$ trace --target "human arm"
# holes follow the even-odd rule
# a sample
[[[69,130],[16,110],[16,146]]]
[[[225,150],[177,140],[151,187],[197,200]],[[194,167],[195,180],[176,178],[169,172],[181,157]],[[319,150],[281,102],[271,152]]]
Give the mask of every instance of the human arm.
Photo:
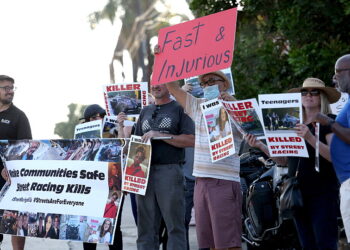
[[[127,118],[126,114],[124,112],[120,112],[117,116],[118,130],[118,138],[127,138],[124,131],[124,122]]]
[[[171,95],[175,97],[176,101],[185,109],[186,109],[186,104],[187,92],[181,88],[178,81],[174,81],[176,82],[172,82],[166,83],[167,88]]]
[[[186,147],[194,147],[194,142],[195,138],[194,135],[188,134],[172,135],[174,134],[163,133],[158,131],[150,130],[142,136],[143,143],[144,142],[146,142],[154,137],[172,137],[172,139],[162,140],[165,142],[175,147],[183,148]]]
[[[343,127],[342,125],[337,122],[336,122],[331,118],[321,113],[318,113],[316,116],[316,121],[325,126],[330,126],[331,129],[334,134],[338,136],[341,140],[348,144],[350,144],[350,128]]]
[[[296,124],[296,131],[297,135],[303,138],[314,148],[316,147],[316,138],[311,132],[308,127],[304,124]],[[329,145],[331,138],[333,134],[331,133],[326,135],[327,144],[323,143],[324,142],[319,141],[319,152],[321,156],[331,162],[330,149]]]
[[[284,166],[288,165],[287,164],[287,158],[285,157],[272,157],[270,156],[268,148],[264,143],[259,140],[257,140],[255,136],[251,134],[246,134],[245,137],[245,139],[249,145],[250,146],[256,148],[257,148],[260,150],[268,156],[279,165]]]

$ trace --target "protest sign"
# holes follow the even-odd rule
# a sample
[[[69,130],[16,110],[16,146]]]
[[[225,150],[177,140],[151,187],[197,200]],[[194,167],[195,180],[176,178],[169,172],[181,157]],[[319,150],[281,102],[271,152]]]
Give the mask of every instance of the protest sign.
[[[151,84],[155,85],[202,74],[230,67],[232,62],[236,27],[237,11],[237,7],[217,13],[172,26],[161,29],[158,36],[158,44],[161,52],[155,55],[155,59],[154,70],[152,76]]]
[[[190,88],[190,92],[189,90],[188,92],[195,97],[199,98],[203,98],[204,97],[204,93],[202,88],[200,85],[199,80],[199,76],[194,76],[196,77],[185,78],[184,81],[185,88]],[[231,68],[226,68],[228,69],[224,69],[220,70],[226,77],[228,79],[230,86],[228,90],[227,91],[230,95],[234,95],[235,93],[234,86],[234,82],[231,70]]]
[[[333,114],[338,115],[347,102],[349,98],[349,94],[347,93],[342,92],[341,95],[340,99],[335,103],[331,104],[330,105],[331,109]]]
[[[286,156],[308,157],[308,152],[305,144],[305,140],[301,137],[297,136],[295,129],[296,124],[302,123],[302,112],[301,93],[289,93],[287,94],[269,94],[259,95],[259,105],[261,109],[261,115],[263,118],[264,130],[267,144],[269,151],[271,157]]]
[[[0,223],[0,233],[24,236],[40,237],[65,240],[87,241],[90,232],[88,228],[80,225],[89,217],[94,218],[98,225],[99,237],[97,243],[112,243],[116,219],[119,212],[119,208],[122,197],[121,188],[122,172],[121,168],[123,140],[85,139],[87,140],[41,140],[1,141],[0,146],[0,154],[11,181],[6,183],[0,194],[0,211],[2,219]],[[108,229],[103,227],[103,223],[109,224]],[[73,222],[74,220],[79,221],[76,226]]]
[[[259,107],[255,98],[250,99],[237,101],[221,101],[228,114],[232,117],[235,122],[235,124],[238,128],[244,134],[252,134],[258,137],[263,137],[264,133],[261,114]]]
[[[222,105],[221,101],[217,99],[212,100],[208,101],[201,104],[201,109],[207,125],[206,128],[208,136],[209,145],[212,163],[230,156],[234,154],[235,150],[231,124],[227,113]]]
[[[80,139],[97,138],[101,138],[102,136],[102,132],[101,134],[102,128],[102,121],[100,120],[94,120],[96,121],[92,121],[84,123],[78,124],[75,126],[74,139]]]
[[[117,116],[120,112],[124,112],[128,117],[137,117],[140,113],[142,108],[148,104],[148,89],[147,82],[137,82],[133,83],[122,83],[107,85],[103,86],[105,102],[106,106],[106,112],[108,116]]]
[[[122,190],[132,193],[143,195],[145,195],[149,177],[150,166],[151,156],[151,145],[149,140],[147,143],[142,143],[141,137],[132,135],[130,139],[129,149],[128,153],[126,166],[124,170],[124,177],[122,186]]]
[[[118,129],[117,116],[105,116],[103,120],[102,138],[118,138]],[[126,127],[131,127],[133,126],[135,122],[130,120],[125,120],[123,124],[125,128]],[[132,119],[134,118],[130,118],[128,119]]]

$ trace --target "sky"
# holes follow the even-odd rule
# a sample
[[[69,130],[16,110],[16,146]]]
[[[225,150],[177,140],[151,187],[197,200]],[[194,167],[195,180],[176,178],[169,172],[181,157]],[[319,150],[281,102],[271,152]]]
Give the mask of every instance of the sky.
[[[0,75],[8,75],[14,78],[17,89],[14,99],[14,104],[26,113],[32,128],[33,139],[50,139],[59,138],[54,133],[55,124],[67,120],[68,111],[68,104],[73,103],[84,105],[96,103],[104,107],[103,90],[102,86],[110,83],[109,74],[109,64],[112,58],[112,54],[116,45],[121,26],[119,18],[112,26],[111,21],[103,20],[92,31],[88,21],[88,15],[93,12],[101,10],[108,0],[0,0]],[[188,7],[185,0],[166,0],[167,7],[174,13],[182,13],[192,19],[194,18]],[[116,68],[116,82],[128,81],[132,72],[126,72],[126,79],[118,79],[117,73],[121,70]],[[165,5],[157,3],[156,7],[158,11],[165,11]],[[168,21],[173,25],[180,21],[175,17]]]
[[[17,89],[14,99],[14,104],[26,113],[30,122],[34,139],[44,139],[59,138],[54,133],[54,128],[56,123],[67,120],[68,108],[69,103],[88,104],[96,103],[104,106],[102,85],[109,84],[109,66],[120,29],[120,23],[112,24],[108,21],[103,21],[92,31],[89,26],[88,15],[103,8],[105,1],[93,0],[0,0],[0,74],[8,75],[14,78]]]

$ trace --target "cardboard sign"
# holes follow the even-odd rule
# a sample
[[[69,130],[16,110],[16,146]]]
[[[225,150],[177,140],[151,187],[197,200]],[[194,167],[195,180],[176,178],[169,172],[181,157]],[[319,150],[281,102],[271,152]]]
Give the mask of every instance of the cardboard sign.
[[[187,78],[230,67],[232,62],[236,27],[237,12],[237,8],[227,10],[217,13],[196,19],[180,24],[161,29],[158,38],[158,44],[160,47],[160,53],[155,55],[155,61],[151,84],[154,85],[170,82],[175,80]]]
[[[309,157],[304,138],[298,136],[295,130],[296,124],[302,124],[302,112],[301,93],[290,93],[288,94],[271,94],[259,95],[259,105],[261,110],[264,126],[263,126],[266,138],[266,142],[269,150],[270,157],[286,156]]]

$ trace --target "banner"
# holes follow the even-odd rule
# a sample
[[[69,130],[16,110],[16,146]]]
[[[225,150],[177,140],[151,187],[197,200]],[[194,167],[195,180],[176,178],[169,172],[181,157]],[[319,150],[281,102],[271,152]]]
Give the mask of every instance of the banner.
[[[7,182],[1,191],[0,198],[0,213],[2,218],[0,224],[0,233],[7,234],[67,240],[87,241],[112,245],[115,226],[122,197],[121,188],[122,172],[121,165],[123,140],[91,139],[85,140],[37,140],[3,141],[0,145],[0,152],[2,160],[8,171],[11,182]],[[89,237],[94,233],[88,228],[88,217],[95,221],[95,228],[98,233],[98,238],[89,241]]]
[[[125,191],[141,195],[145,195],[148,182],[149,176],[151,157],[151,144],[149,140],[147,143],[142,143],[141,137],[132,135],[130,139],[129,149],[128,153],[126,166],[124,170],[124,177],[123,181],[122,190]]]
[[[287,94],[269,94],[259,95],[259,105],[261,109],[261,116],[263,117],[264,129],[267,144],[269,151],[271,157],[286,156],[308,157],[308,152],[305,144],[305,140],[301,137],[297,136],[295,129],[296,124],[302,123],[302,112],[301,93],[289,93]]]
[[[120,112],[124,112],[128,117],[138,117],[140,113],[142,108],[148,104],[148,89],[147,82],[138,82],[136,83],[122,83],[107,85],[103,86],[104,91],[104,95],[106,107],[106,112],[108,116],[117,116]]]
[[[161,29],[158,36],[158,44],[161,52],[155,55],[155,61],[151,84],[154,85],[191,77],[218,70],[230,67],[232,62],[236,27],[237,11],[237,7],[179,24]]]
[[[227,112],[234,120],[237,127],[245,134],[249,133],[254,135],[259,138],[264,137],[264,131],[262,121],[261,113],[259,107],[255,98],[251,99],[236,101],[222,101],[222,103],[225,108]]]
[[[235,152],[234,142],[230,120],[226,111],[221,102],[217,98],[212,100],[208,101],[201,104],[201,109],[207,125],[206,128],[208,136],[208,139],[212,162],[218,161],[234,154]]]
[[[101,129],[102,131],[102,120],[94,120],[96,121],[84,122],[86,123],[77,124],[75,127],[74,135],[74,139],[80,139],[97,138],[101,138],[102,136]]]

